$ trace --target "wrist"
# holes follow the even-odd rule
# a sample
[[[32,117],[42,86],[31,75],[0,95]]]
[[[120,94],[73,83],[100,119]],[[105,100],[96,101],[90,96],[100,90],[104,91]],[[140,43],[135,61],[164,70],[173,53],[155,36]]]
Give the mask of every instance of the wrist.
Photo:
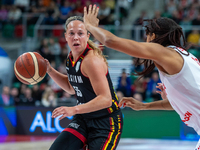
[[[47,71],[48,75],[52,70],[52,67],[50,67]]]
[[[150,105],[149,103],[143,103],[142,106],[142,110],[149,110],[147,109],[151,106]]]
[[[79,110],[79,105],[74,106],[75,108],[75,114],[79,114],[80,108]]]

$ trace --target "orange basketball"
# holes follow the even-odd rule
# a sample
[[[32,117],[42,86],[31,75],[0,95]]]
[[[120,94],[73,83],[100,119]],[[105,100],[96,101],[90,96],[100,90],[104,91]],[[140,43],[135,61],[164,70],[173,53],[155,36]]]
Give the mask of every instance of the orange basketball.
[[[39,82],[45,77],[47,69],[47,67],[46,63],[44,59],[39,53],[35,52],[28,52],[19,56],[15,62],[14,66],[14,70],[15,74],[19,81],[20,81],[25,84],[31,84],[31,85],[35,84]]]

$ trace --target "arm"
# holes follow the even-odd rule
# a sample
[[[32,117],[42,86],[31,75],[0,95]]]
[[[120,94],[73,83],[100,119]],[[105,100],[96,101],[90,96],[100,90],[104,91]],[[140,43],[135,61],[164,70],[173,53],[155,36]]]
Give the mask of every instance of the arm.
[[[76,106],[76,110],[77,114],[79,114],[91,112],[99,110],[110,107],[112,104],[112,99],[108,83],[106,76],[107,71],[107,67],[105,63],[102,58],[99,57],[94,55],[88,55],[86,59],[83,62],[82,66],[82,70],[83,74],[87,76],[89,78],[92,85],[94,91],[97,96],[92,100],[85,104],[80,105]]]
[[[71,116],[76,114],[80,114],[92,112],[100,110],[106,108],[110,107],[112,104],[112,97],[110,91],[108,82],[106,77],[107,69],[106,63],[105,63],[103,59],[93,54],[90,54],[94,52],[89,52],[87,56],[84,59],[81,66],[82,73],[89,78],[92,85],[94,91],[97,96],[95,98],[88,102],[84,104],[75,106],[73,107],[59,107],[54,110],[52,114],[53,119],[54,118],[59,116],[62,115],[62,117],[60,117],[60,120],[66,117],[67,116]]]
[[[86,27],[89,32],[91,32],[94,37],[104,45],[111,48],[116,50],[127,54],[132,56],[141,58],[150,59],[157,61],[158,59],[158,61],[162,60],[161,56],[166,56],[165,51],[166,48],[161,45],[154,43],[146,43],[138,42],[131,40],[126,39],[115,36],[115,35],[108,31],[98,27],[98,24],[99,20],[97,19],[98,9],[98,7],[96,10],[96,6],[93,6],[93,9],[91,5],[89,7],[88,14],[85,6],[84,11],[84,22]],[[159,55],[160,57],[158,58],[157,56]]]
[[[157,101],[148,103],[143,103],[131,97],[125,97],[120,101],[119,106],[120,107],[122,107],[122,105],[132,108],[134,110],[138,110],[136,111],[141,110],[173,110],[172,106],[171,105],[168,100],[169,99],[161,100]]]
[[[123,105],[131,108],[135,110],[174,110],[168,100],[167,97],[165,90],[163,89],[163,85],[162,83],[158,83],[158,86],[155,86],[161,90],[162,91],[155,91],[160,94],[163,100],[155,101],[157,102],[144,103],[140,102],[137,100],[131,97],[125,97],[120,101],[119,106],[121,107]]]
[[[47,64],[47,72],[52,79],[64,90],[70,94],[75,94],[75,92],[68,79],[68,76],[63,74],[62,74],[54,69],[49,63],[48,60],[45,59]]]

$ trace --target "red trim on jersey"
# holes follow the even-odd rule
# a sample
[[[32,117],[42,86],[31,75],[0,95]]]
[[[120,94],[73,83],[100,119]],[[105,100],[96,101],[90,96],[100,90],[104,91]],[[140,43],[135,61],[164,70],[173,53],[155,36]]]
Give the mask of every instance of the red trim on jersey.
[[[89,77],[85,76],[82,71],[81,67],[82,63],[82,62],[81,60],[80,69],[80,70],[83,76],[89,79]],[[89,49],[87,53],[86,54],[91,50],[94,50],[89,47]],[[80,56],[84,58],[86,56],[82,55]]]
[[[77,59],[73,64],[73,60],[71,59],[72,53],[72,51],[70,51],[69,55],[70,57],[69,58],[72,64],[72,67],[74,67],[74,66],[81,56],[83,56],[83,54],[86,50],[88,47],[89,50],[93,50],[89,47],[88,43],[85,49]]]
[[[66,131],[71,133],[81,140],[84,144],[85,144],[87,140],[82,134],[75,130],[71,128],[66,128],[62,131]]]
[[[107,71],[106,75],[107,77],[109,70],[108,72],[108,68]]]

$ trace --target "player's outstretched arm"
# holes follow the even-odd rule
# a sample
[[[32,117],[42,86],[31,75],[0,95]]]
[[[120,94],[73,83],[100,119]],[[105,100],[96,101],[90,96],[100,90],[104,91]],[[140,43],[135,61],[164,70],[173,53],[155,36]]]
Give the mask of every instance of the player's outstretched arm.
[[[99,41],[104,45],[111,48],[125,53],[132,56],[140,58],[150,59],[160,62],[164,61],[162,57],[169,56],[168,51],[166,48],[159,44],[153,43],[140,42],[136,42],[136,41],[118,37],[106,30],[99,27],[98,26],[99,20],[97,17],[97,16],[99,9],[94,5],[95,6],[90,5],[88,8],[84,7],[84,23],[86,27],[87,30]]]
[[[68,77],[68,76],[61,73],[56,70],[52,67],[47,59],[45,59],[45,60],[47,64],[47,72],[50,77],[64,90],[70,94],[75,94],[75,92],[73,88],[69,82]]]
[[[122,99],[119,104],[119,107],[125,106],[123,107],[128,107],[132,108],[132,109],[137,111],[142,110],[173,110],[172,106],[171,105],[168,100],[168,99],[156,101],[157,102],[144,103],[137,100],[131,97],[126,97],[122,98]]]

